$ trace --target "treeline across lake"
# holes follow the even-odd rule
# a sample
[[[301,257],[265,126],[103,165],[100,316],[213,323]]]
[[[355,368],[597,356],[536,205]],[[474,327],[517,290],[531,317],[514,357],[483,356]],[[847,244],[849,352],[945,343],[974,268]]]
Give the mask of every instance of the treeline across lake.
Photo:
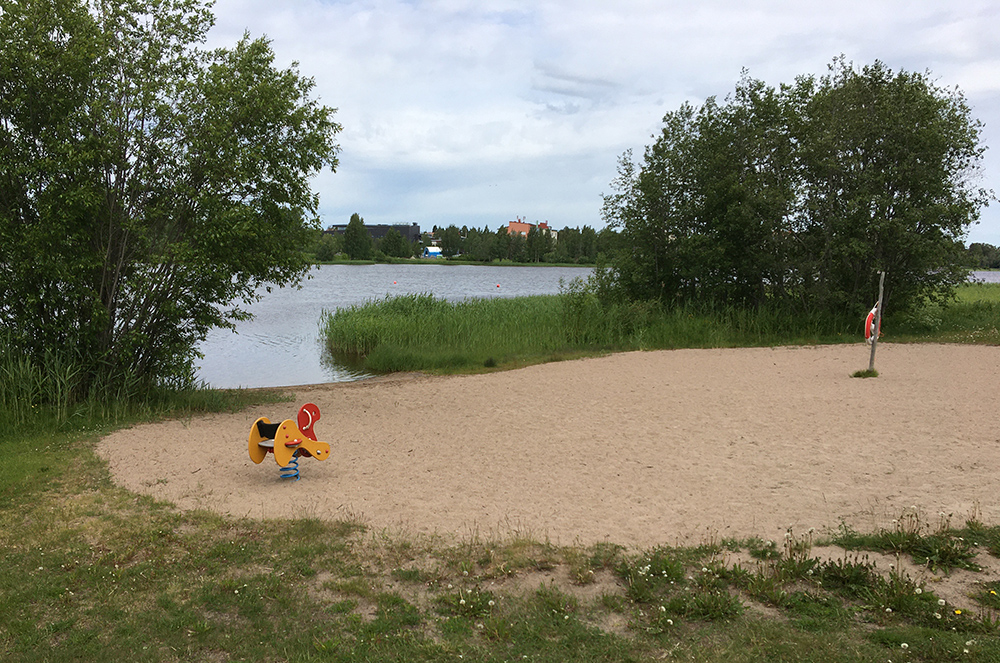
[[[486,227],[479,229],[474,227],[450,225],[446,227],[434,226],[431,232],[423,233],[419,241],[409,241],[393,228],[385,236],[374,240],[364,229],[359,216],[358,221],[361,231],[352,233],[351,225],[343,236],[327,232],[316,234],[306,249],[307,255],[317,262],[329,262],[341,259],[386,262],[401,259],[419,258],[424,255],[424,249],[432,246],[440,249],[440,256],[449,260],[476,263],[508,262],[533,264],[548,263],[589,265],[595,263],[600,254],[608,255],[618,248],[621,235],[609,227],[597,230],[587,225],[581,227],[566,227],[557,231],[534,226],[525,234],[509,233],[505,225],[493,231]]]
[[[1000,248],[986,243],[971,243],[967,251],[970,267],[974,269],[1000,269]]]

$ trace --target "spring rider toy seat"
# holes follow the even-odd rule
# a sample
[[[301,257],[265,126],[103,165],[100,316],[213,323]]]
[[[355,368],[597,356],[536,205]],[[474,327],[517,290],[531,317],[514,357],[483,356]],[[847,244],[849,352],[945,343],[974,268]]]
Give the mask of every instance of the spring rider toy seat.
[[[299,480],[298,461],[299,456],[313,457],[320,461],[325,460],[330,456],[331,450],[329,444],[318,441],[314,429],[314,424],[320,417],[320,412],[316,404],[308,403],[300,408],[295,422],[288,418],[280,423],[271,423],[267,417],[258,418],[251,427],[248,442],[249,456],[254,463],[259,464],[265,459],[268,453],[273,453],[280,470],[280,477],[287,479]]]

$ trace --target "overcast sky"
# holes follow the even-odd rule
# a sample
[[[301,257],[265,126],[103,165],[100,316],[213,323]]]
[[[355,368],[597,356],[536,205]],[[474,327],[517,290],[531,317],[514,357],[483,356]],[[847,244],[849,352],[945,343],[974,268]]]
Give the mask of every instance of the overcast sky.
[[[941,86],[958,86],[985,127],[983,138],[988,147],[982,185],[1000,193],[1000,4],[996,0],[934,1],[690,0],[555,0],[532,2],[513,0],[217,0],[209,46],[232,46],[244,32],[270,38],[280,68],[297,61],[301,72],[315,79],[318,98],[338,110],[336,118],[343,126],[339,172],[316,177],[323,224],[346,223],[355,211],[369,223],[418,223],[423,230],[451,224],[495,228],[519,217],[554,227],[601,227],[601,193],[610,193],[619,154],[630,148],[639,156],[666,114],[687,101],[697,105],[713,94],[721,99],[733,90],[744,67],[752,77],[776,86],[801,74],[821,75],[840,53],[859,66],[881,60],[894,70],[930,71]],[[1000,245],[1000,204],[994,203],[970,231],[968,240]]]

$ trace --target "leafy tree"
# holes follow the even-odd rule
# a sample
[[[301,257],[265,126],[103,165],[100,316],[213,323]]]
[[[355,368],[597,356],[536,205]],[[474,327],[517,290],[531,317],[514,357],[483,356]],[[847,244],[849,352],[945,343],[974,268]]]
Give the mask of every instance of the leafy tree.
[[[341,251],[343,247],[343,237],[323,232],[316,243],[315,256],[318,261],[325,262],[331,261],[335,258],[337,253]]]
[[[880,63],[856,71],[841,59],[834,62],[829,75],[819,80],[807,77],[776,90],[744,75],[734,94],[720,104],[713,98],[697,109],[687,104],[665,116],[661,133],[637,167],[628,151],[621,159],[613,194],[604,196],[604,216],[611,227],[622,229],[623,246],[613,254],[610,272],[616,290],[627,298],[720,303],[751,307],[775,304],[852,314],[870,306],[876,271],[887,270],[886,309],[907,309],[926,298],[946,297],[965,276],[960,240],[991,195],[971,184],[984,150],[979,141],[981,127],[958,92],[938,88],[923,75],[890,71]]]
[[[598,254],[598,233],[591,227],[586,225],[580,230],[581,258],[586,262],[594,262]]]
[[[353,213],[345,230],[344,237],[344,251],[351,260],[370,260],[373,253],[373,241],[367,229],[364,224],[363,219],[358,213]]]
[[[262,283],[288,284],[299,279],[306,266],[302,250],[319,201],[309,187],[310,177],[326,166],[335,170],[339,127],[333,120],[334,111],[311,98],[313,82],[292,69],[278,70],[268,41],[245,36],[232,48],[208,52],[198,48],[214,19],[202,0],[124,0],[117,2],[74,0],[25,0],[3,3],[0,18],[0,243],[4,247],[0,270],[0,332],[28,358],[39,362],[47,353],[59,353],[82,367],[82,388],[113,384],[126,375],[148,384],[190,380],[195,346],[213,326],[229,326],[248,315],[238,305],[252,301]]]
[[[552,243],[552,238],[550,233],[545,229],[541,229],[536,226],[532,226],[529,231],[525,240],[525,252],[529,261],[534,262],[541,262],[545,254],[551,251]]]
[[[581,251],[581,238],[579,229],[575,228],[566,227],[558,232],[558,240],[553,248],[554,250],[554,258],[556,262],[574,262],[580,257]]]
[[[412,256],[412,248],[399,231],[394,228],[390,228],[382,239],[379,244],[379,250],[387,256],[405,258]]]
[[[512,237],[505,226],[500,226],[494,234],[491,250],[491,259],[498,260],[508,259]]]
[[[968,249],[969,263],[973,268],[984,269],[1000,269],[1000,248],[984,243],[971,243]]]
[[[462,233],[460,229],[454,225],[450,225],[441,232],[441,241],[440,243],[442,255],[446,257],[452,257],[459,254],[462,249]]]
[[[518,233],[510,235],[507,258],[516,262],[528,262],[527,245],[526,237]]]
[[[907,309],[928,297],[939,299],[950,296],[956,285],[966,279],[962,240],[990,196],[973,182],[986,147],[980,143],[981,123],[971,117],[971,111],[959,90],[939,88],[926,74],[893,72],[879,62],[857,71],[842,58],[835,61],[828,76],[822,78],[805,106],[801,139],[804,186],[801,202],[802,214],[799,236],[810,260],[807,268],[817,276],[810,294],[831,310],[856,311],[872,299],[871,284],[876,270],[886,270],[886,308]]]

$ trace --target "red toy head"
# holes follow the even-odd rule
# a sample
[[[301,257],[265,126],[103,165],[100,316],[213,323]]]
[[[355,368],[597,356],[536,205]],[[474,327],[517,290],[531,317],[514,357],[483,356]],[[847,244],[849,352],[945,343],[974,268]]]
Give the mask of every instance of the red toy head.
[[[321,415],[318,407],[312,403],[306,403],[300,409],[297,418],[297,425],[302,433],[314,441],[318,440],[314,429],[315,422],[319,420]]]

